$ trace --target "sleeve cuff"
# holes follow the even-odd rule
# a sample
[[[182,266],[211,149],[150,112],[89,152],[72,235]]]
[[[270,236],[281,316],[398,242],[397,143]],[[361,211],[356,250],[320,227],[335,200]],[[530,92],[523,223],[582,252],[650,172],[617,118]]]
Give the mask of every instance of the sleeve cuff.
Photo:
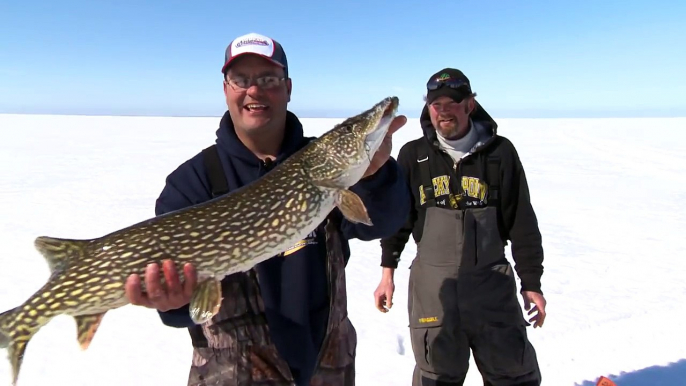
[[[381,266],[385,268],[397,268],[400,258],[401,252],[397,251],[382,251]]]
[[[520,275],[522,291],[530,291],[539,293],[543,295],[541,288],[540,276],[538,275],[529,273],[529,274]]]

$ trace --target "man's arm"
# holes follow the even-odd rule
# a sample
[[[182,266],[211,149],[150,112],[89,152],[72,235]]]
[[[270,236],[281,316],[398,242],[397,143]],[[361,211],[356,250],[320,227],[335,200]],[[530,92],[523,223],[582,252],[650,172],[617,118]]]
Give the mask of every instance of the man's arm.
[[[502,198],[501,205],[504,224],[509,234],[513,259],[515,263],[515,269],[521,280],[522,291],[530,291],[541,293],[541,277],[543,273],[543,257],[542,238],[535,213],[531,203],[528,185],[523,166],[514,147],[509,141],[505,140],[505,146],[510,148],[511,156],[502,164]]]
[[[414,198],[412,192],[412,161],[414,157],[410,153],[410,146],[409,144],[402,147],[398,155],[398,164],[402,174],[405,179],[404,183],[408,192],[406,200],[409,211],[402,226],[393,235],[388,235],[381,239],[380,243],[382,252],[381,259],[381,266],[385,268],[389,268],[393,269],[397,268],[400,257],[413,231],[414,225],[417,220],[417,212],[414,205]]]
[[[352,223],[343,218],[341,229],[345,238],[350,239],[355,238],[366,241],[389,236],[396,232],[403,224],[407,217],[409,209],[409,192],[405,183],[404,177],[395,159],[389,158],[387,162],[374,174],[361,180],[349,189],[359,195],[366,207],[373,226]]]
[[[411,187],[412,176],[410,166],[407,160],[411,158],[407,155],[408,149],[408,145],[402,147],[398,156],[398,163],[403,175],[405,179],[405,183],[408,189],[408,199],[409,213],[405,222],[401,228],[394,234],[381,239],[380,243],[382,252],[381,262],[382,270],[382,276],[379,284],[374,293],[375,305],[378,310],[384,313],[389,311],[392,307],[393,295],[395,290],[394,279],[394,272],[397,267],[402,252],[412,232],[417,216]]]
[[[412,233],[414,225],[417,219],[417,214],[416,209],[412,208],[406,221],[400,229],[394,234],[386,238],[382,238],[380,242],[382,254],[381,255],[381,266],[387,268],[396,269],[400,260],[400,257]]]

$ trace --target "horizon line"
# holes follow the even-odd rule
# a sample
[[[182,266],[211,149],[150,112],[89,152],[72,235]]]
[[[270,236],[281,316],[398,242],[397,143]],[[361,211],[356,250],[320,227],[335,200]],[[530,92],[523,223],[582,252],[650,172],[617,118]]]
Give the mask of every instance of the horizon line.
[[[580,112],[576,114],[575,113],[556,115],[539,114],[525,115],[514,114],[516,116],[502,115],[491,113],[492,118],[503,119],[644,119],[659,118],[663,119],[678,118],[686,118],[686,112],[674,115],[662,113],[655,114],[621,115],[608,115],[600,113],[587,113]],[[210,115],[176,114],[130,113],[126,114],[114,113],[84,113],[52,112],[37,112],[33,113],[21,112],[6,112],[0,111],[0,115],[42,116],[83,117],[113,117],[136,118],[212,118],[219,119],[224,115]],[[319,116],[308,114],[301,114],[295,113],[299,119],[344,119],[357,114],[351,109],[350,113],[341,115],[323,114]],[[405,116],[409,119],[420,119],[419,115],[400,114]],[[289,111],[294,112],[290,108]]]

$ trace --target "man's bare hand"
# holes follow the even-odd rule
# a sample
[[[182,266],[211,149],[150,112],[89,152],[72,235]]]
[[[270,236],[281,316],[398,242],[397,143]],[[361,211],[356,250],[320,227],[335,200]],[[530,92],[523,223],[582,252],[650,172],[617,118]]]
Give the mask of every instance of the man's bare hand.
[[[392,135],[407,123],[407,117],[401,114],[393,119],[381,145],[373,157],[370,164],[363,177],[367,177],[372,175],[378,171],[386,162],[390,157],[392,150]]]
[[[145,283],[146,291],[144,294],[141,289],[141,280],[138,274],[134,274],[130,275],[125,284],[125,293],[130,303],[136,305],[142,306],[158,310],[163,312],[179,308],[189,303],[194,289],[197,283],[197,274],[194,267],[190,264],[186,264],[183,268],[185,279],[183,283],[180,282],[179,276],[174,264],[170,259],[163,262],[162,268],[166,284],[162,284],[159,274],[160,270],[157,264],[151,264],[147,266],[145,273]]]
[[[534,313],[536,313],[529,321],[530,323],[534,322],[534,328],[538,327],[542,327],[546,316],[545,308],[547,303],[545,299],[542,294],[536,292],[530,291],[523,291],[522,294],[525,308],[528,312],[529,317]],[[534,307],[532,308],[530,303],[534,303]]]
[[[386,313],[391,309],[393,296],[395,287],[394,284],[393,274],[394,270],[391,268],[384,268],[381,281],[374,294],[376,308],[381,312]]]

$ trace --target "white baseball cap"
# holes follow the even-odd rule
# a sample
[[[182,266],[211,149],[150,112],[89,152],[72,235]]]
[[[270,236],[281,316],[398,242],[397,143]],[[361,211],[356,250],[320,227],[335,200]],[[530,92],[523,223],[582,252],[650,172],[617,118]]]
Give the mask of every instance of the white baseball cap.
[[[226,49],[225,54],[225,60],[222,69],[222,73],[226,73],[227,68],[234,59],[242,55],[249,54],[255,54],[267,59],[283,68],[288,77],[288,67],[286,55],[280,43],[266,36],[256,33],[248,33],[233,40]]]

